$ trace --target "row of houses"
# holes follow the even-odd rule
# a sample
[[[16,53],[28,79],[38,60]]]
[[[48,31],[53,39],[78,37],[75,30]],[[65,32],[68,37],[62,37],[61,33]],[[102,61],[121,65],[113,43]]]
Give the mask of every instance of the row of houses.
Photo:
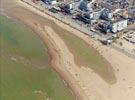
[[[76,14],[74,18],[75,19],[77,19],[85,23],[86,24],[92,24],[97,21],[100,20],[104,20],[104,23],[99,23],[99,28],[106,33],[108,32],[112,32],[115,33],[124,29],[127,27],[128,23],[129,16],[126,15],[129,15],[129,13],[124,12],[127,10],[121,11],[121,9],[117,9],[117,8],[111,5],[110,7],[109,4],[111,2],[116,2],[114,1],[108,0],[109,2],[100,2],[98,3],[94,1],[96,0],[75,0],[61,5],[59,6],[58,6],[61,10],[61,11],[66,13],[67,14],[73,15],[72,14],[71,12],[74,11],[75,8],[79,13]],[[55,4],[58,2],[55,0],[41,0],[45,3],[51,5]],[[124,17],[124,13],[126,16],[127,17]],[[121,14],[118,12],[122,12],[122,14]],[[117,2],[117,0],[115,1]]]
[[[104,23],[100,23],[99,26],[101,27],[99,27],[103,32],[108,33],[106,32],[111,32],[115,33],[122,30],[126,28],[128,24],[128,20],[127,19],[120,16],[115,13],[119,12],[119,9],[108,9],[102,6],[102,4],[93,3],[95,4],[94,7],[96,8],[93,8],[93,6],[90,2],[87,6],[86,4],[84,5],[83,6],[83,7],[80,8],[79,6],[80,11],[81,10],[82,10],[86,12],[86,13],[81,16],[83,22],[84,21],[85,23],[89,23],[93,24],[91,23],[96,21],[94,20],[102,19],[100,20],[105,20]],[[86,7],[89,7],[89,11],[87,11],[88,9],[86,11]],[[81,1],[84,2],[86,1]],[[82,6],[81,4],[79,5]]]

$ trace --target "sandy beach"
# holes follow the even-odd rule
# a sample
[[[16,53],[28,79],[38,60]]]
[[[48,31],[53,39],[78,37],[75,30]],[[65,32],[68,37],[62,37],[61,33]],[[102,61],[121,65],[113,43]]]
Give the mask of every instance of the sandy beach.
[[[134,96],[135,90],[135,60],[116,50],[112,48],[105,46],[84,34],[57,20],[31,7],[24,3],[20,2],[16,2],[18,6],[14,6],[10,5],[12,7],[7,7],[6,12],[12,17],[19,20],[31,28],[35,33],[39,34],[39,35],[44,42],[48,44],[48,46],[50,53],[52,57],[52,61],[51,62],[54,68],[67,83],[75,95],[80,100],[134,100],[135,98],[135,94]],[[75,64],[74,57],[74,56],[64,42],[59,36],[56,31],[53,30],[50,23],[52,23],[51,21],[55,22],[57,25],[69,31],[73,34],[77,36],[85,41],[91,46],[92,46],[97,49],[102,56],[111,64],[114,69],[117,80],[116,84],[111,85],[107,83],[98,75],[89,68],[85,67],[79,67]],[[48,19],[49,20],[44,20],[43,16],[44,17]],[[8,9],[13,8],[12,11]]]

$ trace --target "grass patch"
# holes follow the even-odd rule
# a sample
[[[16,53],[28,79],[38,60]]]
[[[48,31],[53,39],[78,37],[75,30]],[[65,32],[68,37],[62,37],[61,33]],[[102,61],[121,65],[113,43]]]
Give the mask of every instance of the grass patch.
[[[2,16],[0,16],[0,65],[0,78],[1,80],[0,84],[0,88],[1,92],[0,97],[1,100],[73,100],[73,97],[68,89],[55,71],[50,68],[49,62],[49,58],[46,47],[32,31],[28,30],[25,26],[21,24],[8,19]]]

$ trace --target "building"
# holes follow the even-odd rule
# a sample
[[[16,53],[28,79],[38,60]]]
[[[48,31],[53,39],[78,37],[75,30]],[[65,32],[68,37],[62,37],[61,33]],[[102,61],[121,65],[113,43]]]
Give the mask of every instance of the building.
[[[128,10],[131,16],[134,17],[135,17],[135,6],[132,7]]]
[[[78,14],[77,15],[77,20],[78,18],[81,22],[82,21],[87,24],[91,24],[96,21],[96,20],[100,18],[102,10],[100,10],[93,12],[89,12]]]
[[[107,9],[111,10],[115,10],[116,8],[112,5],[106,2],[101,2],[101,6]]]
[[[55,0],[42,0],[43,2],[47,4],[52,5],[56,4],[58,2]]]
[[[131,0],[106,0],[106,3],[110,5],[111,6],[116,7],[114,8],[119,8],[124,9],[130,7],[130,5],[133,3],[129,1]]]
[[[115,21],[112,21],[110,24],[110,31],[114,33],[115,33],[124,29],[127,27],[127,22],[129,22],[125,19],[119,19]]]
[[[72,10],[73,10],[75,6],[74,7],[75,3],[71,3],[67,4],[63,4],[58,7],[62,10],[60,11],[66,14],[72,14]]]
[[[110,32],[110,23],[106,22],[102,22],[98,24],[98,29],[102,32],[106,34],[109,32]]]
[[[101,14],[100,18],[106,20],[110,20],[113,16],[113,12],[112,11],[108,9],[104,9]]]
[[[79,7],[78,8],[83,11],[88,12],[88,11],[92,11],[91,4],[89,1],[85,0],[81,0],[80,3]]]
[[[86,24],[90,24],[91,22],[90,16],[87,14],[78,14],[76,15],[76,19],[78,19],[80,21],[84,22]]]
[[[91,11],[92,17],[92,19],[99,19],[101,16],[103,9],[98,9],[96,10],[92,12]]]
[[[106,21],[105,20],[99,23],[98,25],[98,29],[102,31],[104,33],[113,32],[111,33],[116,33],[120,31],[121,31],[126,28],[128,24],[128,20],[120,17],[120,16],[116,18],[112,18],[112,20]]]

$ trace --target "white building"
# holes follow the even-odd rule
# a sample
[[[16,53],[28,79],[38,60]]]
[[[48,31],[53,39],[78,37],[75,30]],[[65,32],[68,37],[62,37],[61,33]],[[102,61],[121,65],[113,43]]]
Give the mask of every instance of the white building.
[[[123,20],[119,20],[114,22],[111,22],[111,30],[114,34],[115,33],[122,30],[127,27],[127,23],[128,21],[124,19]]]
[[[57,3],[57,1],[56,0],[52,0],[51,3],[51,5],[53,5]]]
[[[52,5],[56,4],[58,2],[55,0],[42,0],[44,3]]]

